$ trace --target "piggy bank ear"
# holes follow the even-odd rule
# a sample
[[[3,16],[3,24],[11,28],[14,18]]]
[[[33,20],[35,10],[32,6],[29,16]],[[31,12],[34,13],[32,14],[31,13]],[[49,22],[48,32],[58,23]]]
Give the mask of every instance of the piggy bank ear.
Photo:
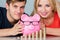
[[[21,16],[21,20],[23,21],[27,21],[28,19],[28,15],[24,14]]]
[[[40,16],[37,14],[36,13],[33,17],[33,20],[38,21],[40,20]]]

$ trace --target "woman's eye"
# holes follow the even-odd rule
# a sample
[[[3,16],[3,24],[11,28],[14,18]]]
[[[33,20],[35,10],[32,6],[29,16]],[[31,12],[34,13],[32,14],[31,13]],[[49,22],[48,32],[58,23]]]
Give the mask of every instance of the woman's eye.
[[[51,6],[47,4],[46,7],[50,7]]]
[[[39,7],[43,6],[39,4],[38,7]]]

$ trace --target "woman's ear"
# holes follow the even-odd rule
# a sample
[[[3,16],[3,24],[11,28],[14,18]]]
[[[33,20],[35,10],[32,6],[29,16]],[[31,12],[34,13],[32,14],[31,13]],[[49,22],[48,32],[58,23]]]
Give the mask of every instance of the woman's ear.
[[[6,2],[6,8],[8,11],[8,6],[9,6]]]

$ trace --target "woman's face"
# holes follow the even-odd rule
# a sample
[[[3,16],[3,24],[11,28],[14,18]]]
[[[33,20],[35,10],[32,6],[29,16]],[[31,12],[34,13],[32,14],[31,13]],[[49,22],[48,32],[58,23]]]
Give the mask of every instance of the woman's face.
[[[49,17],[52,13],[52,6],[50,4],[49,0],[40,0],[38,4],[37,11],[40,16],[44,18],[45,18]]]

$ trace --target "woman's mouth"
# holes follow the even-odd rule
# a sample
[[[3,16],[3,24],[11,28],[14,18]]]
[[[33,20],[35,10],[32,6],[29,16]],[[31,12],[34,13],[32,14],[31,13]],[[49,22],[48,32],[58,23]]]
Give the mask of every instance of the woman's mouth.
[[[47,12],[43,12],[42,15],[45,16],[47,15]]]

